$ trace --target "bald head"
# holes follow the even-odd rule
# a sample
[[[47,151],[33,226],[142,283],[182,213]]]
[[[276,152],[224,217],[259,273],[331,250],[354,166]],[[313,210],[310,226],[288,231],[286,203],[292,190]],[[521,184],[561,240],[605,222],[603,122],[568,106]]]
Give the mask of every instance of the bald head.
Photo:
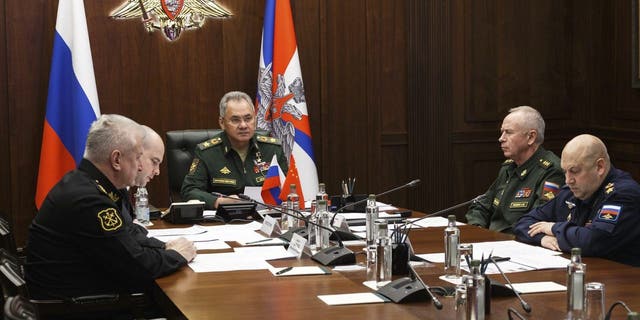
[[[140,186],[146,186],[147,183],[160,173],[160,165],[164,156],[164,146],[163,141],[159,134],[149,127],[144,125],[141,127],[143,127],[145,134],[142,142],[143,148],[143,154],[141,158],[142,169],[138,174],[136,178],[135,185]]]
[[[610,169],[610,159],[605,144],[598,138],[592,135],[584,134],[574,138],[567,143],[562,152],[561,163],[562,168],[565,172],[565,181],[577,198],[584,200],[589,198],[599,187],[606,177]]]

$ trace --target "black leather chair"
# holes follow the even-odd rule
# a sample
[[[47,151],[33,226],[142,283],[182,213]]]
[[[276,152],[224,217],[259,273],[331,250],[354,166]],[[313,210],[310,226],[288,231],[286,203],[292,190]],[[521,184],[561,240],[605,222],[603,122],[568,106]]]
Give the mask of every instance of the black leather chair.
[[[169,185],[169,194],[170,202],[178,202],[188,199],[182,199],[180,195],[181,188],[184,178],[188,171],[193,159],[196,145],[220,133],[222,129],[191,129],[187,130],[166,131],[166,151]]]

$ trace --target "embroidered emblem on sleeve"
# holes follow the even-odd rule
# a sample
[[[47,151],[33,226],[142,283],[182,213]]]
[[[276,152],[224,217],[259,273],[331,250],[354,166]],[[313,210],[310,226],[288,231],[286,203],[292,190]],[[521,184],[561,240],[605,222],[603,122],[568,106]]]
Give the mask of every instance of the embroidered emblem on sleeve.
[[[622,208],[621,206],[613,205],[603,205],[598,215],[598,219],[604,221],[613,222],[617,221],[617,220]]]
[[[99,212],[98,212],[97,216],[100,223],[101,228],[106,231],[113,231],[119,229],[122,225],[122,221],[120,217],[117,213],[116,209],[112,208],[108,208]]]
[[[542,197],[543,199],[548,201],[556,197],[554,196],[559,192],[560,186],[557,184],[549,181],[545,181],[543,187]]]

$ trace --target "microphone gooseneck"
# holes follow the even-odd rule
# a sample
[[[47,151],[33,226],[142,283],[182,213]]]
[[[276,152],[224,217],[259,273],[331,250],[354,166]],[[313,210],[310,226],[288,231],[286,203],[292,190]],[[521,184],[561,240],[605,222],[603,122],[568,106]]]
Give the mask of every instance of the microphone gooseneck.
[[[522,298],[518,292],[513,286],[513,285],[506,275],[501,269],[498,264],[494,259],[495,258],[491,257],[490,260],[496,267],[502,276],[509,285],[515,294],[516,296],[520,301],[522,308],[528,313],[530,313],[532,309],[531,308],[529,304]]]
[[[413,224],[424,219],[428,218],[442,215],[443,214],[467,205],[471,203],[475,203],[479,201],[485,197],[485,193],[477,196],[470,200],[455,205],[438,211],[424,216],[412,221],[407,221],[404,225]]]
[[[418,185],[421,181],[420,179],[415,179],[405,184],[388,190],[378,194],[376,194],[376,198],[385,195],[405,188],[414,187]],[[353,207],[359,204],[365,203],[368,199],[369,198],[364,198],[364,199],[347,204],[337,209],[335,213],[333,215],[330,222],[330,225],[333,225],[336,215],[340,212],[348,208]]]
[[[436,308],[436,309],[441,310],[443,307],[442,303],[439,300],[431,291],[430,288],[421,278],[410,263],[408,263],[412,278],[414,278],[423,286],[425,290],[429,295],[432,300],[433,304]]]

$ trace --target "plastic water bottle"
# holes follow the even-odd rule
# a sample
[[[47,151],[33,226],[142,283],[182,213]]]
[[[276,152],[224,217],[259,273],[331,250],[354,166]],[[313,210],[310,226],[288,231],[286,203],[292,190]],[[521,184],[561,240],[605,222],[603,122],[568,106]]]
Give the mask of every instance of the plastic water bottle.
[[[326,192],[326,187],[324,183],[319,183],[318,188],[318,192],[316,195],[316,201],[321,200],[329,201],[329,197],[327,193]],[[327,202],[327,207],[329,207],[329,202]]]
[[[485,320],[485,278],[480,272],[480,261],[476,260],[472,260],[470,263],[471,274],[463,276],[463,283],[466,284],[467,290],[467,303],[466,318],[470,320]]]
[[[317,223],[324,228],[316,226],[315,234],[316,238],[316,245],[319,250],[325,249],[329,247],[329,240],[330,236],[329,227],[331,216],[327,209],[327,204],[326,200],[317,200],[317,211],[316,215],[317,219]]]
[[[390,282],[392,277],[392,247],[391,240],[388,233],[388,223],[384,220],[380,219],[375,221],[377,231],[376,246],[376,284],[378,287],[382,287]]]
[[[456,225],[456,215],[448,215],[448,225],[444,231],[444,245],[445,253],[444,272],[446,277],[457,277],[457,271],[459,267],[460,261],[460,255],[458,254],[459,234],[460,233],[459,229]]]
[[[284,214],[281,218],[281,230],[284,232],[292,228],[296,228],[299,220],[295,218],[299,213],[299,197],[297,193],[297,189],[295,184],[290,184],[290,192],[287,196],[287,201],[283,202],[284,210],[289,214]]]
[[[136,204],[135,205],[135,212],[136,218],[141,224],[145,225],[149,224],[149,208],[148,193],[145,187],[138,187],[135,197]]]
[[[571,253],[571,261],[567,266],[567,319],[584,319],[584,314],[585,283],[586,265],[581,260],[581,248],[572,248]]]
[[[367,247],[375,245],[376,233],[374,222],[378,219],[378,208],[376,202],[376,198],[374,194],[369,194],[367,202],[365,219],[366,229],[366,243]]]

